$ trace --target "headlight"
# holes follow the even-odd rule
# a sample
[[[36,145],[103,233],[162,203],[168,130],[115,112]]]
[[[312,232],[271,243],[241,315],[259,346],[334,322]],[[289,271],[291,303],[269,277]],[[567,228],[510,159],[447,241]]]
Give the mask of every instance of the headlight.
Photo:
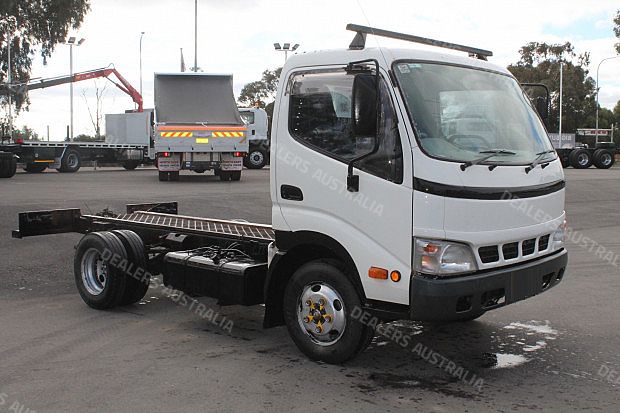
[[[477,271],[477,266],[476,261],[471,249],[468,245],[447,241],[420,239],[415,238],[414,261],[414,267],[417,272],[435,275],[453,275]]]
[[[565,219],[563,222],[553,234],[553,244],[555,249],[558,249],[564,247],[565,240],[566,238],[567,226],[567,222]]]

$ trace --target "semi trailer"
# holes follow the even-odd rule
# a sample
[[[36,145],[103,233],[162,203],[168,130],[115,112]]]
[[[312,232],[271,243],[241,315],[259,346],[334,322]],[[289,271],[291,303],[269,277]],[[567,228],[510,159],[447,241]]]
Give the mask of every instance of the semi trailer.
[[[286,325],[295,345],[310,358],[336,364],[349,360],[365,349],[374,337],[375,325],[355,316],[367,312],[383,321],[407,320],[467,322],[483,316],[486,312],[533,297],[558,285],[566,275],[564,171],[539,116],[510,72],[487,61],[491,51],[358,25],[346,26],[356,34],[349,48],[290,56],[281,72],[275,105],[271,148],[270,191],[273,206],[271,225],[179,215],[177,202],[129,205],[124,213],[82,214],[79,209],[24,212],[19,214],[19,228],[12,233],[15,238],[72,232],[84,234],[74,253],[74,278],[81,297],[87,305],[98,310],[135,303],[145,295],[151,277],[161,277],[161,283],[192,295],[217,298],[220,305],[265,305],[264,328]],[[364,41],[369,34],[461,51],[467,56],[411,49],[367,48]],[[448,132],[456,120],[473,118],[483,119],[494,129],[492,134]]]
[[[113,66],[51,78],[32,80],[25,84],[12,85],[11,90],[29,91],[97,78],[106,78],[121,90],[130,96],[137,107],[119,115],[106,115],[106,137],[104,142],[82,142],[78,141],[62,142],[13,140],[8,136],[3,136],[0,145],[0,151],[9,154],[29,173],[40,173],[49,168],[56,169],[60,172],[77,172],[85,161],[96,161],[110,163],[120,163],[125,169],[132,170],[142,163],[150,162],[154,157],[150,143],[151,111],[144,111],[142,96]],[[10,93],[9,88],[3,84],[0,88],[0,94]],[[0,177],[12,177],[12,174],[0,173]],[[112,76],[116,77],[117,81],[112,80]],[[7,159],[7,155],[1,155]]]

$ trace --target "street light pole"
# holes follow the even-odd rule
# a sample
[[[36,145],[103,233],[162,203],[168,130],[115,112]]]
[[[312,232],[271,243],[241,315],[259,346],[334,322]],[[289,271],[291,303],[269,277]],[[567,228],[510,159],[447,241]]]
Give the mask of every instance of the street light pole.
[[[142,79],[142,40],[145,33],[143,30],[141,33],[139,45],[139,64],[140,75],[139,77],[140,79],[139,84],[140,88],[139,92],[142,97],[142,88],[143,84]]]
[[[596,133],[596,138],[598,141],[599,119],[599,90],[600,92],[599,83],[599,71],[601,64],[605,61],[614,59],[620,57],[620,55],[615,56],[602,59],[599,63],[597,67],[596,84],[596,123],[595,127]]]
[[[195,53],[194,58],[195,56],[194,63],[194,72],[197,72],[198,67],[197,64],[197,35],[198,23],[197,14],[198,0],[195,0],[195,45],[194,50],[195,48]]]
[[[75,37],[71,37],[67,40],[66,44],[68,44],[70,49],[70,75],[71,79],[70,86],[70,121],[69,136],[69,140],[72,141],[74,136],[73,108],[73,99],[74,95],[73,88],[73,46],[79,46],[86,40],[82,37],[77,43]]]
[[[9,136],[12,140],[13,135],[13,131],[12,108],[12,73],[11,50],[12,32],[13,31],[9,30],[8,41],[8,72],[7,76],[8,96],[8,116]]]
[[[562,112],[563,106],[562,108],[563,96],[563,62],[560,62],[560,84],[559,91],[560,95],[559,98],[559,137],[561,143],[562,135]]]
[[[274,43],[274,49],[277,51],[284,52],[285,54],[285,63],[287,60],[289,51],[296,51],[300,45],[296,44],[291,47],[291,43],[283,43],[283,45],[280,45],[280,43]]]

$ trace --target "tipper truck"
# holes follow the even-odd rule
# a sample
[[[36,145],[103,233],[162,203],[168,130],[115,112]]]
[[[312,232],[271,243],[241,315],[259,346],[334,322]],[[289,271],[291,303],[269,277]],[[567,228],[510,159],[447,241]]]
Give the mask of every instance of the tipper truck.
[[[367,348],[374,335],[376,323],[364,322],[366,312],[381,321],[408,320],[465,322],[481,317],[487,312],[546,292],[560,283],[566,274],[564,188],[563,168],[551,144],[541,118],[509,71],[486,61],[491,51],[357,25],[348,26],[356,35],[348,49],[307,53],[290,57],[282,69],[274,110],[270,176],[272,221],[270,225],[178,215],[176,202],[128,206],[126,213],[82,214],[79,209],[21,212],[14,238],[72,232],[85,234],[75,250],[74,275],[80,295],[87,305],[99,310],[135,303],[145,295],[151,276],[160,276],[163,284],[196,296],[215,297],[221,305],[265,305],[264,327],[286,325],[296,346],[311,359],[340,364]],[[467,56],[411,49],[367,48],[364,41],[369,34],[461,51]],[[449,133],[450,125],[476,117],[494,133]]]
[[[179,73],[173,74],[155,73],[155,129],[154,142],[160,181],[178,181],[180,169],[192,170],[199,173],[212,169],[223,180],[240,181],[244,158],[248,154],[249,144],[246,125],[242,120],[234,99],[232,75],[193,73]]]

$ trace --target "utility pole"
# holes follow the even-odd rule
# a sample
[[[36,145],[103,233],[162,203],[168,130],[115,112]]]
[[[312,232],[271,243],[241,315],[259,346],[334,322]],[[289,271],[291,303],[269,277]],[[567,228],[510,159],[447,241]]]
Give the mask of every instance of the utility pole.
[[[559,101],[559,133],[560,141],[561,143],[562,135],[562,112],[563,90],[563,62],[560,62],[560,86],[559,90],[560,94]]]
[[[599,72],[601,64],[606,61],[620,57],[620,56],[612,56],[614,57],[610,57],[602,59],[599,63],[597,67],[596,82],[596,127],[595,125],[597,139],[598,139],[599,121],[599,90],[600,92],[599,83]]]
[[[139,91],[141,96],[143,96],[143,92],[142,88],[143,84],[142,79],[142,40],[145,33],[143,30],[141,33],[139,45],[139,63],[140,77],[139,75],[140,83],[140,89]]]
[[[8,114],[9,136],[12,140],[13,136],[13,131],[12,108],[12,68],[11,45],[13,33],[9,24],[8,46],[8,73],[7,77],[8,87]]]
[[[194,72],[197,72],[198,67],[197,62],[197,48],[198,50],[197,43],[197,37],[198,21],[197,14],[198,0],[195,0],[195,44],[194,48],[195,53],[194,58],[195,56],[194,63]]]

